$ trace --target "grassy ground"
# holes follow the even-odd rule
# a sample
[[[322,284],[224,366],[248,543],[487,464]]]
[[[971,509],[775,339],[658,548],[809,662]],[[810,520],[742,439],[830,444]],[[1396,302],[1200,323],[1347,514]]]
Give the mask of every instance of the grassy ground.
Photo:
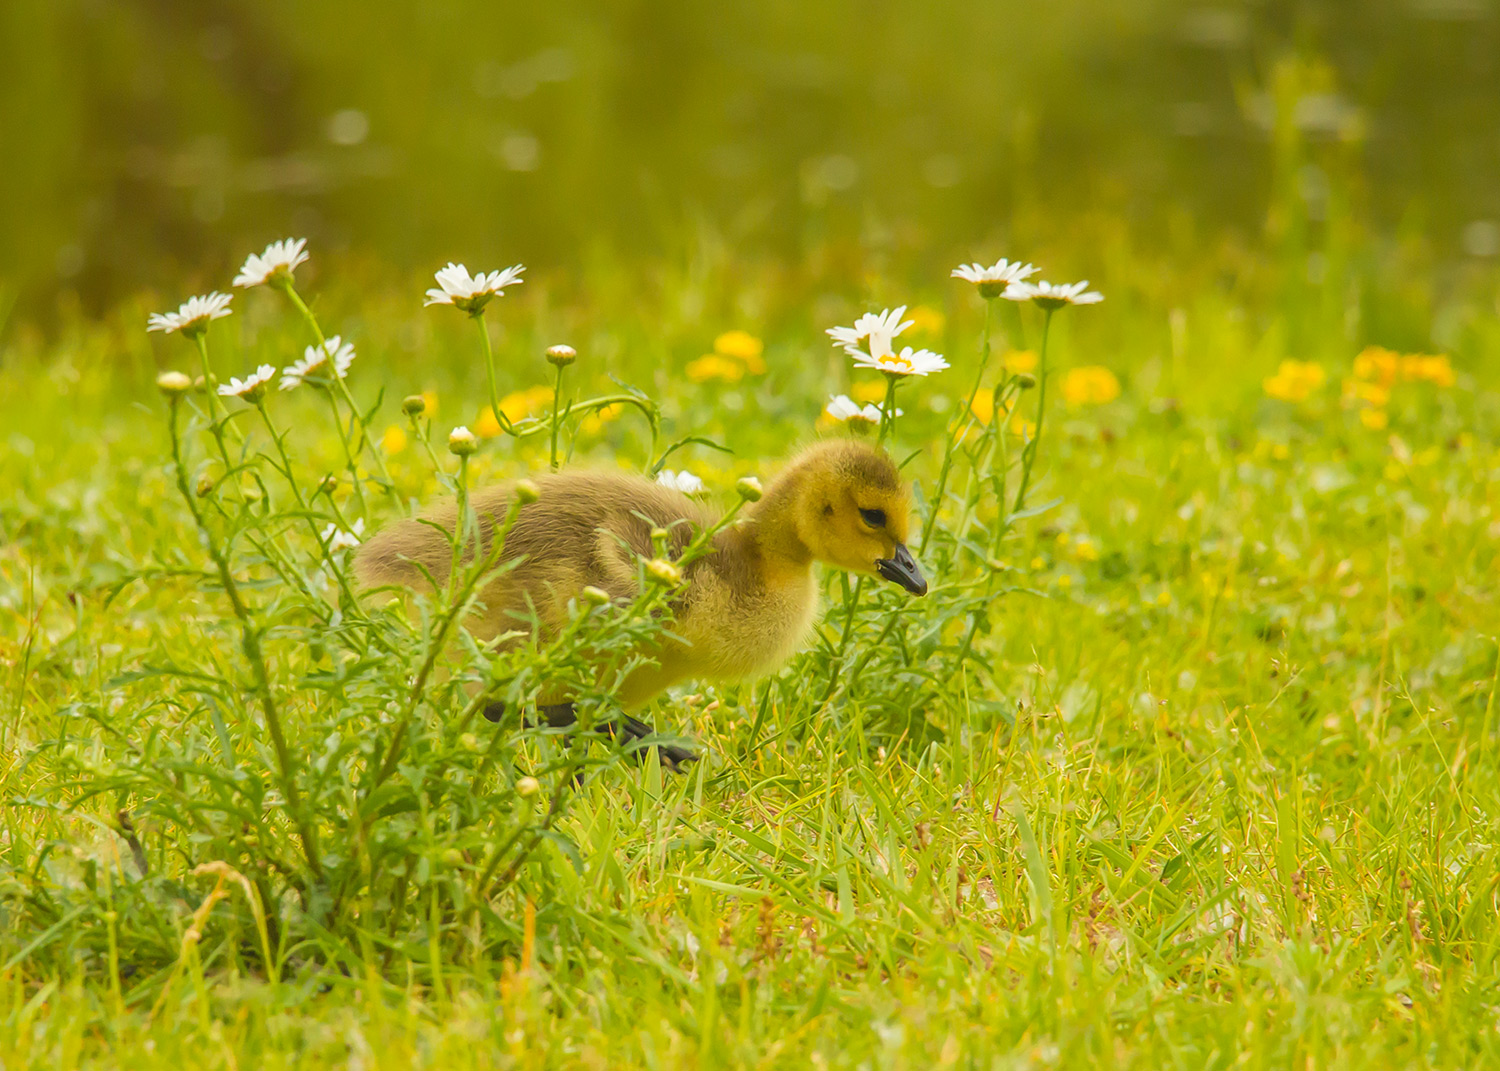
[[[1088,267],[1107,302],[1060,313],[1051,341],[1052,378],[1032,505],[1051,507],[1003,525],[974,468],[958,465],[924,559],[940,590],[920,604],[882,592],[851,620],[835,577],[820,642],[771,680],[674,694],[651,712],[707,753],[683,776],[593,747],[595,768],[576,791],[559,741],[505,726],[453,735],[464,694],[434,685],[396,781],[411,801],[382,844],[351,838],[372,774],[433,631],[382,611],[361,625],[318,617],[246,542],[264,536],[309,577],[319,551],[279,486],[265,492],[278,521],[214,464],[211,439],[194,423],[183,471],[211,476],[212,537],[230,539],[327,873],[355,874],[338,903],[305,866],[240,629],[175,482],[157,368],[197,366],[187,341],[147,342],[140,308],[47,343],[15,337],[0,363],[0,695],[0,1067],[358,1067],[1470,1067],[1497,1061],[1496,624],[1500,403],[1493,371],[1500,319],[1483,281],[1428,289],[1388,254],[1312,288],[1275,263],[1224,258],[1173,274],[1108,240]],[[981,302],[967,283],[871,278],[867,294],[833,296],[817,279],[737,273],[713,259],[678,270],[605,272],[586,297],[543,275],[491,306],[504,395],[550,380],[541,345],[574,341],[578,393],[630,381],[661,402],[663,441],[704,434],[735,453],[694,445],[672,457],[722,494],[812,436],[826,392],[860,382],[820,333],[870,307],[923,303],[920,343],[947,353],[955,368],[903,389],[895,449],[929,501],[951,429],[980,367]],[[441,492],[429,459],[400,429],[399,397],[432,391],[438,461],[449,426],[475,422],[486,389],[474,328],[452,310],[418,310],[416,290],[341,288],[306,271],[320,321],[360,347],[349,385],[386,446],[394,496],[371,495],[371,524]],[[250,292],[208,336],[221,374],[289,361],[307,340],[303,323],[274,293]],[[304,488],[345,464],[325,409],[308,390],[270,398]],[[644,423],[627,413],[579,427],[570,463],[647,465]],[[474,461],[479,478],[546,466],[546,438],[490,441]],[[765,338],[765,372],[691,364],[731,327]],[[1000,382],[1001,354],[1038,342],[1034,311],[1004,308],[984,384]],[[1356,357],[1372,342],[1450,355],[1448,366]],[[496,873],[499,841],[529,832],[562,799],[547,833]],[[253,878],[216,902],[215,860]],[[358,512],[347,481],[313,512]],[[259,807],[231,821],[231,798],[257,782]],[[274,453],[260,426],[242,419],[254,453]],[[344,652],[390,640],[385,660]],[[518,773],[535,773],[545,792],[518,792]]]

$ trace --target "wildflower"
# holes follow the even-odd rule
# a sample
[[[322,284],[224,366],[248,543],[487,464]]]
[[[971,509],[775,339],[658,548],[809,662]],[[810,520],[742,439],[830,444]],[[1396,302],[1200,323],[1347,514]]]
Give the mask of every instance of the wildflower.
[[[1097,562],[1100,556],[1097,546],[1089,540],[1080,540],[1074,549],[1074,554],[1079,560],[1087,562]]]
[[[1018,282],[1010,284],[1001,296],[1013,301],[1031,301],[1044,310],[1053,311],[1068,305],[1086,305],[1103,301],[1103,294],[1087,290],[1088,279],[1073,284],[1054,284],[1044,281],[1036,283]]]
[[[722,356],[735,358],[743,362],[751,373],[762,374],[767,370],[762,356],[764,348],[762,340],[743,330],[736,329],[721,333],[714,339],[713,352]]]
[[[243,379],[231,378],[229,382],[218,387],[217,394],[227,397],[238,397],[253,404],[263,396],[265,385],[275,377],[277,370],[273,365],[263,364]]]
[[[1347,379],[1344,384],[1344,394],[1348,397],[1375,407],[1383,407],[1389,403],[1391,393],[1390,386],[1379,382],[1370,382],[1359,379]]]
[[[1359,419],[1364,426],[1372,430],[1383,430],[1389,425],[1389,415],[1385,409],[1375,408],[1361,408],[1359,412]]]
[[[174,312],[150,314],[147,331],[161,331],[166,333],[181,332],[190,338],[204,331],[209,321],[231,315],[229,307],[232,297],[216,291],[207,295],[190,297]]]
[[[464,426],[457,426],[450,432],[448,442],[449,451],[457,456],[464,457],[471,455],[476,451],[477,445],[474,433]]]
[[[1326,380],[1326,372],[1319,363],[1283,359],[1279,364],[1277,373],[1263,380],[1263,389],[1271,397],[1290,402],[1303,402]]]
[[[881,402],[884,398],[887,391],[886,384],[879,381],[866,381],[853,383],[850,388],[850,394],[853,400],[860,403]]]
[[[181,395],[192,388],[192,380],[185,374],[178,371],[167,371],[160,374],[156,380],[157,387],[170,397]]]
[[[753,476],[747,476],[739,479],[736,483],[736,491],[741,498],[748,502],[759,501],[763,496],[763,488],[759,480]]]
[[[888,309],[879,314],[867,313],[858,318],[851,328],[839,327],[827,329],[826,333],[834,340],[835,344],[843,348],[853,356],[859,352],[859,343],[868,339],[868,351],[872,356],[891,352],[894,338],[913,325],[914,321],[910,320],[902,322],[901,317],[906,313],[906,306],[899,306],[893,310]]]
[[[987,268],[977,263],[962,265],[952,271],[951,277],[960,278],[975,284],[984,299],[989,300],[1002,295],[1011,284],[1022,282],[1039,270],[1029,263],[1011,262],[1003,258]]]
[[[854,428],[859,429],[863,426],[874,426],[880,423],[882,416],[881,410],[873,404],[860,405],[845,395],[832,395],[824,412],[835,421],[848,424]]]
[[[657,475],[656,482],[661,485],[688,495],[702,494],[706,489],[704,482],[697,476],[685,470],[680,472],[669,469],[663,469]]]
[[[916,350],[906,346],[900,353],[866,354],[858,350],[847,350],[854,359],[856,367],[868,367],[890,375],[908,376],[912,375],[925,376],[933,372],[946,369],[950,366],[942,356],[926,349]]]
[[[398,454],[404,450],[408,444],[408,437],[405,429],[398,425],[392,424],[387,427],[381,437],[381,449],[388,456]]]
[[[339,379],[343,379],[356,355],[352,344],[343,342],[341,336],[331,336],[320,346],[313,345],[305,348],[303,359],[294,363],[283,370],[279,390],[288,391],[310,380],[316,385],[323,385],[331,381],[326,372],[326,366],[331,362],[333,373]]]
[[[421,395],[409,395],[403,399],[401,407],[404,414],[410,417],[422,416],[426,408],[426,399]]]
[[[518,794],[523,797],[528,798],[537,794],[541,788],[540,782],[535,778],[531,776],[523,776],[516,781],[515,788]]]
[[[305,251],[306,239],[286,239],[269,244],[262,253],[249,255],[232,284],[237,287],[248,288],[276,281],[290,281],[294,270],[309,259]]]
[[[503,296],[504,287],[520,282],[524,266],[517,264],[500,271],[484,272],[471,276],[464,265],[451,262],[434,274],[439,287],[427,289],[425,305],[446,304],[472,314],[478,314],[494,296]]]
[[[689,362],[685,369],[687,375],[694,383],[702,383],[716,379],[732,383],[737,382],[743,378],[746,369],[740,362],[718,354],[709,354]]]
[[[1093,365],[1070,369],[1062,378],[1061,389],[1065,402],[1070,406],[1105,404],[1120,395],[1120,385],[1115,375],[1109,369],[1102,366]]]
[[[993,420],[996,409],[994,392],[990,389],[976,392],[970,402],[969,410],[979,423],[987,425]],[[1002,416],[1009,411],[1009,406],[1001,406]],[[964,418],[960,417],[960,421]]]
[[[562,368],[572,364],[576,359],[576,350],[571,346],[560,344],[549,347],[546,351],[546,359],[556,367]]]
[[[342,529],[336,522],[332,522],[323,529],[320,538],[328,547],[330,553],[345,549],[353,549],[359,546],[364,529],[364,522],[362,518],[356,519],[349,530]]]
[[[1003,356],[1002,363],[1010,370],[1017,373],[1034,372],[1039,364],[1038,354],[1032,350],[1010,350]]]

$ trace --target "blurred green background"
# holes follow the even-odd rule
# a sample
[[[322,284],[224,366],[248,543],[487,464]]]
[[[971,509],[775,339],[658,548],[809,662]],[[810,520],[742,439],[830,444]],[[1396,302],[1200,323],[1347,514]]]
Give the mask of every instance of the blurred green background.
[[[1317,230],[1343,220],[1370,235],[1421,241],[1435,264],[1493,257],[1500,247],[1500,17],[1489,0],[1398,0],[1207,5],[1169,0],[1063,0],[1046,4],[855,0],[707,4],[675,0],[495,4],[466,0],[346,3],[270,0],[12,0],[0,5],[0,280],[25,318],[45,321],[59,295],[76,295],[90,312],[134,293],[223,286],[243,253],[285,235],[307,236],[319,255],[425,275],[449,257],[488,268],[522,260],[540,273],[566,273],[594,258],[674,257],[705,233],[755,260],[854,265],[898,253],[914,271],[940,271],[972,255],[1033,255],[1038,244],[1123,228],[1137,248],[1171,251],[1267,241],[1318,247]]]

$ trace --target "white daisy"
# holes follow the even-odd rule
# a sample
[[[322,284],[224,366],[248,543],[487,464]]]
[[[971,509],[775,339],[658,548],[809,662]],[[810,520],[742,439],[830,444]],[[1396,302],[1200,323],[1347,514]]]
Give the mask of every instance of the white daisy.
[[[887,353],[891,351],[893,338],[914,324],[914,320],[900,321],[906,310],[906,305],[893,309],[888,309],[879,314],[867,313],[856,320],[852,328],[838,327],[827,329],[827,334],[840,346],[853,353],[862,341],[869,340],[869,353]]]
[[[364,522],[362,518],[355,520],[349,530],[342,529],[335,523],[331,523],[324,528],[321,534],[322,541],[327,544],[330,552],[335,552],[346,549],[353,549],[359,547],[364,529]]]
[[[1011,262],[1003,258],[987,268],[977,263],[960,265],[950,275],[976,284],[982,297],[991,299],[1002,294],[1009,285],[1023,281],[1040,270],[1029,263]]]
[[[656,483],[688,495],[700,494],[707,490],[704,482],[697,476],[687,471],[675,472],[669,469],[663,469],[658,473]]]
[[[291,390],[310,378],[328,379],[327,367],[330,357],[334,373],[338,378],[343,379],[356,354],[352,344],[344,343],[339,335],[325,340],[323,346],[307,346],[304,352],[304,358],[284,368],[279,386],[282,391]]]
[[[238,275],[233,279],[233,286],[247,288],[266,284],[280,275],[289,279],[296,268],[309,259],[305,251],[306,239],[286,239],[272,243],[260,254],[252,254],[248,256]]]
[[[846,395],[834,395],[824,410],[830,417],[842,423],[849,423],[857,425],[863,423],[878,425],[883,417],[879,407],[872,404],[861,406]],[[901,415],[901,411],[897,410],[897,416]]]
[[[1051,311],[1070,305],[1086,305],[1103,301],[1103,295],[1097,292],[1087,291],[1088,279],[1074,284],[1054,284],[1044,281],[1036,283],[1018,282],[1011,284],[1001,296],[1013,301],[1032,301],[1041,308]]]
[[[853,358],[855,366],[870,368],[887,374],[903,376],[914,375],[923,376],[948,368],[949,364],[941,355],[925,349],[915,350],[911,347],[906,347],[898,353],[892,352],[867,354],[853,349],[848,351]]]
[[[174,312],[150,314],[147,331],[179,332],[192,336],[206,329],[208,322],[231,314],[229,307],[232,296],[218,292],[213,292],[207,295],[191,297]]]
[[[263,364],[243,379],[231,378],[229,382],[218,387],[217,394],[227,397],[238,397],[254,403],[263,392],[263,387],[275,377],[277,370],[273,365]]]
[[[479,312],[494,296],[502,296],[504,287],[522,282],[521,273],[525,270],[523,265],[514,265],[501,271],[483,272],[471,276],[464,265],[451,262],[434,274],[440,288],[427,289],[424,305],[447,304],[469,313]]]

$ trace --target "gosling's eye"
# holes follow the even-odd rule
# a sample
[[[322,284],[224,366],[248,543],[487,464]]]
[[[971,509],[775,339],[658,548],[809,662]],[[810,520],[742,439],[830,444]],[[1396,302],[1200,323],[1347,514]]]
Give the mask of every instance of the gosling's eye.
[[[872,528],[883,528],[886,524],[887,519],[884,511],[877,509],[860,509],[859,512],[865,524]]]

